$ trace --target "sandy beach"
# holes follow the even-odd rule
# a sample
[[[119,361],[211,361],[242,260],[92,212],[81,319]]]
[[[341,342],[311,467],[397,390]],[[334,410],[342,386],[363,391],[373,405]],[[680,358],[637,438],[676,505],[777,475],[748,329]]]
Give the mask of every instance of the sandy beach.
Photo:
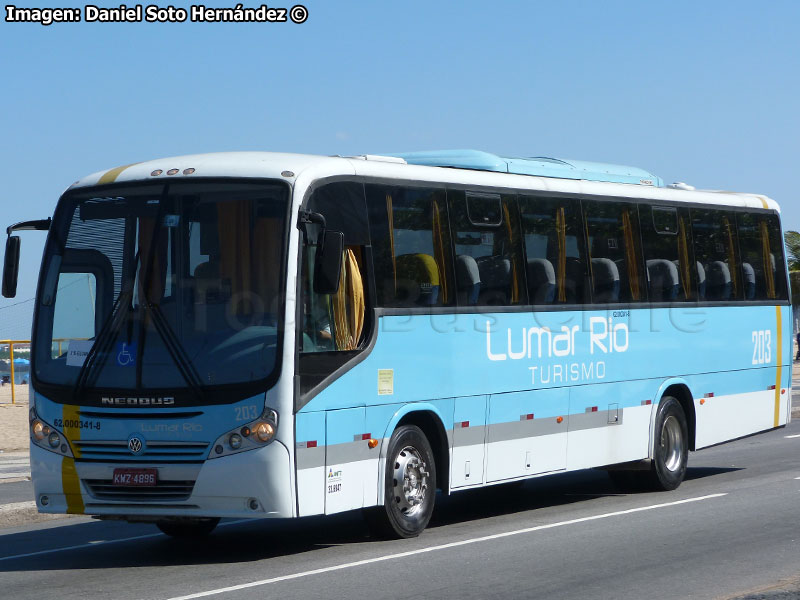
[[[5,385],[0,388],[0,450],[7,452],[23,450],[28,450],[29,437],[28,432],[28,385],[20,385],[15,387],[15,404],[11,405],[11,385]]]

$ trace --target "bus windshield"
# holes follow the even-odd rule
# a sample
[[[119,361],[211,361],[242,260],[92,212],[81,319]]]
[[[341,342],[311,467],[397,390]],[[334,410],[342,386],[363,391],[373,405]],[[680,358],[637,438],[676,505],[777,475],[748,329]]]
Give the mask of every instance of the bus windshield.
[[[198,180],[159,184],[109,186],[67,193],[58,208],[48,241],[39,292],[35,329],[34,384],[48,386],[50,398],[98,390],[123,393],[189,389],[200,395],[206,390],[230,390],[232,385],[246,388],[269,378],[276,370],[283,295],[288,187],[283,183]],[[62,394],[52,394],[54,388],[62,388]],[[236,393],[224,401],[236,401]]]

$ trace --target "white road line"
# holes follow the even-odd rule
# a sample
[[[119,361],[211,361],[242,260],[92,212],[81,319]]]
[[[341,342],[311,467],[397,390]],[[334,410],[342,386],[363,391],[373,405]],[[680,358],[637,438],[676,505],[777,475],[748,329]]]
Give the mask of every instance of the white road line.
[[[727,495],[726,493],[720,493],[705,496],[608,513],[532,527],[496,534],[485,536],[404,552],[386,555],[358,561],[266,579],[172,598],[168,600],[189,600],[286,581],[347,569],[360,566],[458,547],[533,532],[629,514],[717,498]]]
[[[0,473],[0,480],[6,479],[19,478],[27,478],[31,476],[31,472],[13,472],[9,473]]]
[[[0,557],[0,562],[5,561],[66,551],[86,548],[137,540],[163,536],[166,534],[158,533],[148,534],[112,540],[97,540],[82,544],[39,551],[22,554]],[[252,521],[252,519],[241,519],[225,523],[218,525],[221,527]]]
[[[800,434],[794,434],[796,435],[791,435],[783,436],[787,439],[800,438]]]

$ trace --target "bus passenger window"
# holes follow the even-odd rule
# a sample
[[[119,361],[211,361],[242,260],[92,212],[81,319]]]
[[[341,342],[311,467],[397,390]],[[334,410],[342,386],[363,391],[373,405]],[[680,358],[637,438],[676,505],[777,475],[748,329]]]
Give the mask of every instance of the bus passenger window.
[[[410,307],[445,306],[453,303],[450,246],[447,213],[444,190],[376,185],[366,185],[367,198],[378,299],[378,305],[390,307]]]
[[[653,206],[641,204],[639,208],[642,242],[647,274],[649,301],[654,302],[677,302],[696,300],[696,281],[705,270],[694,261],[688,208],[682,208]]]
[[[747,213],[737,213],[738,236],[741,253],[744,296],[746,300],[786,299],[785,267],[783,261],[783,245],[780,234],[780,225],[776,216],[767,214]]]
[[[519,204],[525,247],[527,284],[530,302],[535,305],[548,304],[577,304],[585,302],[586,261],[579,200],[558,199],[529,196],[519,196]]]
[[[717,209],[696,209],[691,209],[692,229],[696,261],[699,263],[698,272],[703,268],[704,284],[697,284],[701,300],[720,301],[738,300],[743,298],[742,273],[739,261],[738,242],[736,232],[736,213]]]
[[[525,303],[526,294],[522,269],[522,248],[513,196],[488,193],[465,192],[460,190],[448,190],[448,200],[455,247],[457,293],[459,305],[503,306]]]
[[[647,292],[641,255],[637,206],[633,203],[586,201],[583,205],[590,262],[590,274],[592,282],[592,298],[595,303],[605,303],[626,302],[636,303],[647,301]]]

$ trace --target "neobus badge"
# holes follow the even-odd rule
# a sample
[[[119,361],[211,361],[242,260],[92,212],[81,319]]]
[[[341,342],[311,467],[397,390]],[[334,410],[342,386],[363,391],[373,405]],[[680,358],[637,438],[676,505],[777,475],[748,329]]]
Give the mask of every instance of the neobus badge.
[[[101,402],[103,405],[124,406],[171,406],[175,404],[175,400],[174,397],[101,397]]]

